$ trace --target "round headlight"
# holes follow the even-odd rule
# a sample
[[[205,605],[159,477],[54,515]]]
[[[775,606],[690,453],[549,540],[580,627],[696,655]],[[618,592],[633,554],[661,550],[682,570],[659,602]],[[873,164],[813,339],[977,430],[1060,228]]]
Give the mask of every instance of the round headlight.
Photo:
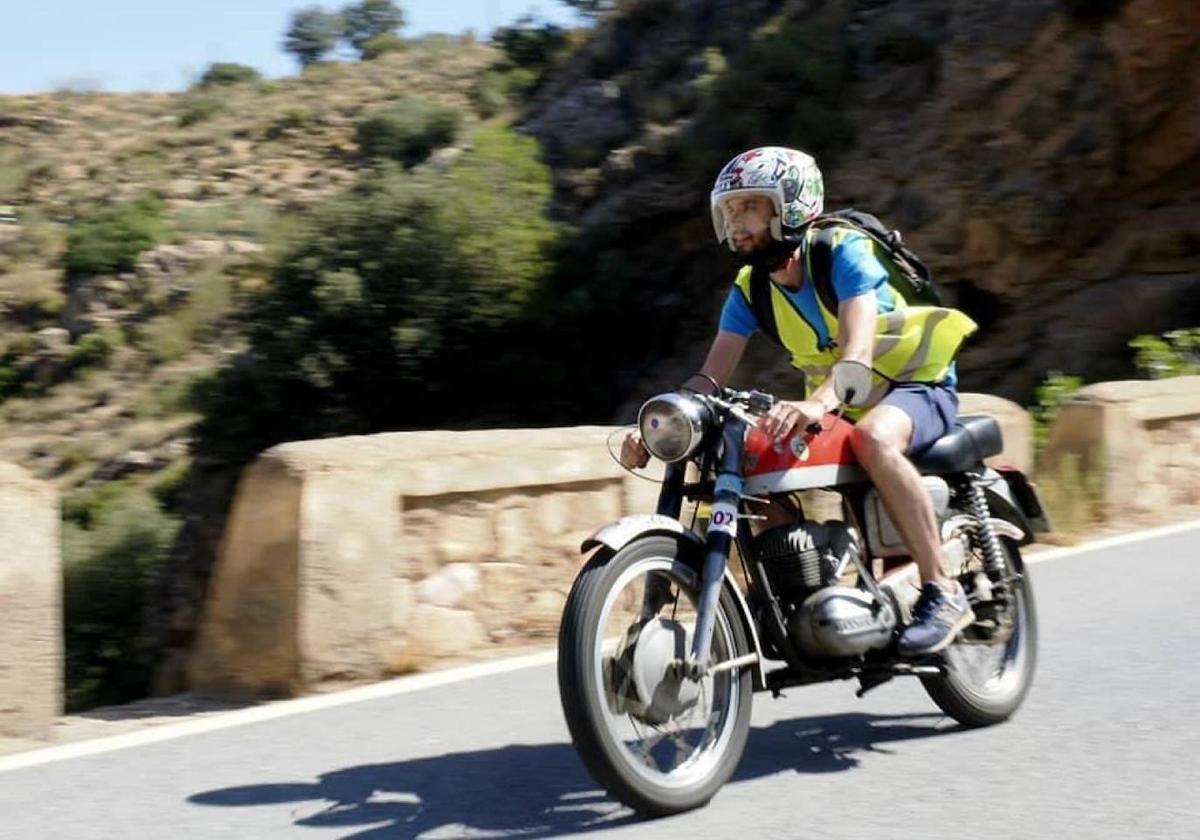
[[[641,408],[638,421],[642,439],[649,452],[657,458],[668,463],[682,460],[690,456],[697,448],[703,439],[708,411],[703,404],[677,393],[667,393],[648,400]]]

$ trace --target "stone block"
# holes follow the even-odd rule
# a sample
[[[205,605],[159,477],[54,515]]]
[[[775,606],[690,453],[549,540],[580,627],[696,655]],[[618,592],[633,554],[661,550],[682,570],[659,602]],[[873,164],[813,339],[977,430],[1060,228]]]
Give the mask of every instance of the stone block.
[[[542,590],[534,594],[520,617],[515,623],[517,629],[532,637],[556,637],[560,626],[563,608],[566,600],[566,595],[557,591]]]
[[[420,581],[415,588],[419,602],[445,607],[466,607],[480,587],[480,573],[477,565],[470,563],[452,563],[442,568],[435,574]]]
[[[206,693],[234,697],[262,695],[285,696],[293,693],[300,687],[300,652],[298,635],[301,477],[279,460],[263,456],[245,471],[238,485],[220,545],[207,600],[187,668],[189,687]]]
[[[438,547],[438,559],[443,564],[466,562],[475,562],[494,557],[496,550],[495,530],[490,510],[478,503],[461,503],[440,517]]]
[[[396,551],[397,564],[394,570],[394,575],[415,579],[434,573],[438,567],[439,514],[437,510],[426,507],[414,507],[403,511],[401,515],[403,537]]]
[[[392,588],[392,623],[394,631],[403,632],[409,625],[412,614],[417,604],[416,593],[416,588],[413,582],[403,578],[394,578]]]
[[[531,521],[532,517],[527,504],[524,500],[514,501],[510,500],[495,509],[496,547],[495,557],[500,560],[519,561],[529,556],[536,546],[536,533]]]
[[[511,613],[522,609],[533,577],[528,567],[520,563],[504,562],[485,562],[478,565],[479,577],[479,602],[489,610],[499,610]]]
[[[418,604],[414,611],[406,636],[409,654],[413,661],[425,663],[441,657],[464,656],[477,651],[488,642],[483,626],[474,613],[468,610],[447,608],[428,604]]]
[[[592,532],[603,525],[619,518],[623,515],[622,487],[620,482],[614,481],[588,488],[581,488],[570,495],[569,506],[568,528],[573,531],[583,531]]]
[[[62,570],[59,497],[51,484],[34,479],[17,466],[0,462],[0,566],[0,679],[0,736],[31,739],[50,739],[55,718],[63,712]]]
[[[553,491],[538,494],[532,501],[530,513],[539,537],[543,540],[556,538],[568,530],[570,526],[571,504],[570,494],[565,491]]]

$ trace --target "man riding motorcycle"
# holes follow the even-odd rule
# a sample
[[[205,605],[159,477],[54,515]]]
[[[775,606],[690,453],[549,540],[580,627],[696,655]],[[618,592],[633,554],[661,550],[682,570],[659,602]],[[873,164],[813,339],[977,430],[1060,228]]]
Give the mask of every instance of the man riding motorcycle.
[[[832,312],[814,286],[810,248],[823,205],[823,181],[814,159],[799,150],[763,146],[737,155],[720,171],[709,200],[716,235],[745,263],[726,299],[717,333],[700,373],[685,383],[725,386],[736,369],[750,336],[761,328],[753,300],[755,286],[770,295],[779,341],[805,376],[807,396],[803,401],[780,401],[759,421],[759,429],[775,442],[784,439],[794,427],[816,424],[839,404],[829,372],[835,360],[859,361],[874,369],[871,397],[864,406],[845,411],[856,423],[852,439],[854,453],[870,475],[918,567],[923,585],[914,620],[899,639],[900,652],[912,656],[933,653],[946,647],[975,618],[961,585],[947,576],[935,511],[918,472],[907,456],[921,452],[956,425],[958,402],[954,358],[962,341],[978,327],[965,313],[945,307],[908,304],[888,283],[888,273],[875,254],[876,243],[850,225],[833,225],[830,272],[837,310]],[[631,432],[622,446],[621,461],[628,468],[645,466],[650,456],[636,432]],[[795,512],[773,502],[764,509],[760,531],[795,520]],[[769,283],[754,283],[755,271],[769,276]]]

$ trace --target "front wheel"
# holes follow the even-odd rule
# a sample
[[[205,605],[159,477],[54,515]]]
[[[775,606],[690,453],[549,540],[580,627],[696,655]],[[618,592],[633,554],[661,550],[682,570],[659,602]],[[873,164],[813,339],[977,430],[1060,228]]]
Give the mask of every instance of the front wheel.
[[[1037,653],[1037,623],[1031,582],[1020,556],[1018,543],[1002,536],[999,540],[1005,562],[1006,574],[1015,581],[1010,584],[1007,604],[999,608],[985,600],[978,600],[987,586],[980,557],[969,558],[958,576],[974,606],[977,618],[943,653],[946,670],[945,676],[921,677],[926,691],[943,712],[965,726],[980,727],[1002,722],[1012,715],[1021,704],[1032,682]]]
[[[733,668],[692,681],[667,668],[671,660],[687,658],[696,621],[701,576],[680,554],[687,549],[673,538],[654,536],[639,539],[615,553],[604,547],[592,557],[578,577],[565,606],[559,636],[558,679],[562,708],[575,746],[590,774],[615,798],[644,816],[660,816],[693,809],[707,803],[733,773],[743,753],[749,729],[752,697],[752,676],[748,668]],[[714,624],[711,664],[720,663],[747,653],[750,648],[731,595],[723,590]]]

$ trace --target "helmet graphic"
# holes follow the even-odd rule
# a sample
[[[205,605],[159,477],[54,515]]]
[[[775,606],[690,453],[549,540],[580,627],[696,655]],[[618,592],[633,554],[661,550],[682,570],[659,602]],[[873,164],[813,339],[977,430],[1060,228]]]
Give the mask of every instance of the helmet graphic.
[[[710,204],[715,233],[719,243],[726,240],[724,212],[720,201],[732,195],[763,195],[771,198],[776,214],[770,224],[772,237],[782,241],[785,230],[795,230],[821,213],[823,206],[823,187],[821,174],[814,159],[804,152],[784,147],[769,146],[753,149],[740,154],[727,163],[718,176],[711,193]]]

